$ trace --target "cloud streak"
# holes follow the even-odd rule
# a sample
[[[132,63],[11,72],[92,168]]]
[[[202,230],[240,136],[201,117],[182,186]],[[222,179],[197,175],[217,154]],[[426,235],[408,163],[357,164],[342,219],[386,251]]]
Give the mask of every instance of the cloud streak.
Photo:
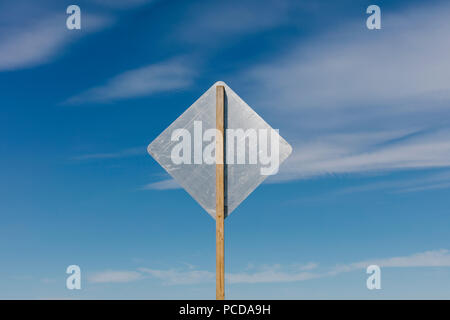
[[[350,22],[347,26],[320,36],[307,43],[302,43],[294,46],[290,53],[269,64],[263,64],[251,69],[248,75],[269,90],[274,97],[270,101],[276,100],[278,106],[285,108],[304,109],[321,109],[344,108],[351,106],[357,106],[365,109],[387,104],[392,107],[392,103],[423,97],[428,101],[438,102],[439,98],[448,98],[450,91],[449,77],[450,65],[446,52],[450,51],[450,41],[443,41],[436,30],[443,32],[450,31],[450,22],[447,17],[450,10],[450,5],[444,4],[438,7],[433,6],[416,7],[411,10],[383,15],[384,30],[372,32],[368,30],[358,21]],[[406,111],[412,110],[409,105]],[[419,103],[418,108],[424,107]]]
[[[95,87],[68,99],[65,104],[79,104],[89,102],[108,102],[128,98],[146,96],[157,93],[183,89],[189,87],[192,83],[195,72],[186,62],[184,58],[177,58],[170,60],[156,63],[121,73],[108,80],[105,84]]]
[[[227,273],[225,277],[226,282],[231,284],[254,283],[275,283],[303,281],[320,278],[334,276],[343,273],[367,268],[370,265],[374,264],[381,267],[392,268],[431,267],[450,267],[450,251],[446,249],[439,249],[418,253],[407,256],[402,256],[380,259],[367,260],[348,264],[334,266],[323,271],[317,271],[318,267],[317,263],[309,263],[305,265],[293,265],[284,267],[280,265],[266,266],[258,270],[234,273]],[[173,269],[163,270],[148,268],[139,268],[138,271],[107,271],[98,273],[88,279],[92,282],[100,283],[115,282],[128,282],[148,278],[160,280],[166,285],[186,285],[204,283],[212,283],[215,279],[215,273],[204,270],[194,270],[191,266],[187,269]]]
[[[173,179],[168,179],[160,181],[151,183],[150,183],[142,187],[143,190],[166,190],[181,189],[181,186]]]
[[[104,6],[113,8],[114,9],[129,9],[141,6],[150,4],[156,2],[156,0],[129,0],[125,1],[121,0],[94,0],[94,2]]]
[[[244,35],[259,32],[279,26],[285,23],[290,10],[293,6],[291,1],[277,0],[266,1],[262,6],[259,1],[250,0],[245,2],[233,0],[225,2],[203,2],[198,5],[194,4],[189,8],[183,23],[179,24],[183,27],[176,30],[176,35],[186,42],[193,43],[199,43],[203,45],[217,44],[219,38],[221,42],[225,39],[229,40],[234,36],[242,37]]]
[[[365,184],[357,186],[344,188],[337,192],[341,194],[346,194],[358,192],[368,192],[376,190],[383,190],[389,193],[405,193],[450,188],[450,171],[442,171],[442,172],[420,176],[415,178],[407,179],[396,181],[384,181],[373,183]]]
[[[109,159],[113,159],[129,157],[138,155],[142,155],[146,154],[146,147],[133,147],[135,148],[130,148],[122,150],[116,152],[102,153],[96,153],[86,154],[75,156],[71,159],[75,160],[80,161],[96,160]]]
[[[341,28],[294,46],[290,52],[269,62],[252,67],[242,75],[243,83],[247,81],[258,88],[257,93],[251,98],[280,124],[281,132],[293,145],[294,152],[282,167],[279,176],[271,178],[272,182],[294,180],[326,175],[367,172],[449,167],[450,163],[450,94],[450,61],[446,54],[450,49],[450,41],[443,41],[436,31],[450,32],[450,7],[447,3],[436,6],[426,6],[383,15],[383,30],[373,32],[365,29],[358,19]]]
[[[67,16],[63,10],[58,13],[51,11],[43,11],[36,8],[16,15],[14,16],[23,18],[11,20],[5,17],[6,12],[13,12],[17,9],[13,6],[9,6],[0,8],[0,19],[4,24],[0,31],[0,71],[10,71],[29,68],[48,63],[61,54],[63,50],[66,46],[84,35],[99,31],[112,24],[112,18],[108,16],[89,13],[83,13],[82,30],[72,31],[67,30],[65,23]],[[28,13],[33,12],[33,15]]]
[[[173,285],[182,285],[212,282],[215,278],[215,274],[211,272],[207,271],[197,270],[193,270],[181,271],[173,269],[165,270],[161,270],[146,268],[140,268],[139,270],[143,273],[148,275],[151,277],[156,278],[163,281],[164,284]]]
[[[377,265],[381,267],[401,268],[422,267],[450,267],[450,251],[446,249],[442,249],[438,250],[434,250],[413,254],[409,256],[392,257],[392,258],[368,260],[347,265],[343,265],[337,266],[327,274],[334,275],[344,272],[348,272],[366,267],[370,265]]]
[[[134,281],[138,280],[142,278],[142,274],[138,272],[134,271],[103,271],[105,272],[101,272],[91,275],[88,279],[89,281],[93,283],[122,283]]]
[[[282,181],[296,179],[308,178],[321,175],[381,171],[415,169],[442,168],[450,166],[450,132],[446,130],[421,136],[410,138],[403,136],[397,136],[401,141],[392,143],[381,139],[377,142],[358,146],[359,137],[356,132],[353,140],[347,142],[340,140],[339,135],[323,135],[319,138],[296,144],[294,148],[297,152],[287,160],[285,169],[274,181]]]

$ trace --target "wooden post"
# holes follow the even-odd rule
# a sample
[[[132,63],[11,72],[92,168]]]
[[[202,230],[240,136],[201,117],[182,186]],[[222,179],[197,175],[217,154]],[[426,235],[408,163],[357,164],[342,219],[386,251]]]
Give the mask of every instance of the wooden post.
[[[224,138],[224,107],[225,93],[224,86],[216,86],[216,129],[218,130],[216,138],[216,216],[216,300],[222,300],[225,298],[224,277],[224,204]]]

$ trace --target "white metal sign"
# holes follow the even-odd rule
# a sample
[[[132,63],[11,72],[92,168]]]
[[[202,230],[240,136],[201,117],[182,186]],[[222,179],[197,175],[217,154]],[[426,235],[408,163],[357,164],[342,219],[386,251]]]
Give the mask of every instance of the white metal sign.
[[[231,213],[250,193],[270,175],[278,172],[278,167],[292,152],[291,146],[231,89],[223,82],[217,82],[211,87],[148,146],[148,151],[153,157],[214,219],[216,211],[216,168],[215,164],[216,114],[216,86],[223,86],[225,91],[224,139],[225,149],[224,173],[225,177],[225,217]]]

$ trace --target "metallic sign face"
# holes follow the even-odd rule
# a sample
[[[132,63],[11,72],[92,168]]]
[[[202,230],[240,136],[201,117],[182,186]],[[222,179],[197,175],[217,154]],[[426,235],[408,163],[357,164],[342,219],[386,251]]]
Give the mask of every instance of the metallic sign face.
[[[221,85],[225,88],[225,164],[225,216],[229,215],[249,194],[271,174],[277,173],[278,167],[292,152],[291,146],[274,130],[230,88],[224,82],[217,82],[210,88],[148,146],[148,152],[214,219],[215,217],[215,139],[214,131],[216,127],[216,86]]]

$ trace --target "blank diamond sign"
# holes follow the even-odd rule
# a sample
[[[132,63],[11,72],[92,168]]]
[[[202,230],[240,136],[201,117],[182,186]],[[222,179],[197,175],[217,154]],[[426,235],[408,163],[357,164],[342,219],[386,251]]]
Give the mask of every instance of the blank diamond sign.
[[[291,146],[231,89],[223,82],[217,82],[211,87],[148,146],[148,151],[161,166],[216,220],[217,276],[216,299],[224,299],[223,238],[223,220],[260,184],[270,175],[278,172],[278,167],[292,152]]]

